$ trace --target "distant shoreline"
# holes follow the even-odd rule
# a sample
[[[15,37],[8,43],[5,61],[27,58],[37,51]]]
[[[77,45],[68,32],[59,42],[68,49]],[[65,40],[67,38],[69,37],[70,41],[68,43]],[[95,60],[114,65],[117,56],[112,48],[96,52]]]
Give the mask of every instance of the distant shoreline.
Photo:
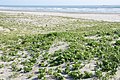
[[[48,5],[44,6],[46,5],[42,6],[43,5],[39,6],[35,5],[37,6],[32,5],[34,6],[30,5],[0,5],[0,10],[15,11],[22,11],[27,12],[25,11],[30,12],[52,12],[67,13],[80,13],[78,14],[82,13],[86,13],[97,14],[101,13],[102,14],[120,14],[120,5],[54,5],[53,6],[51,5],[52,6]]]
[[[40,11],[42,12],[34,11],[26,11],[22,10],[24,11],[16,10],[18,11],[14,10],[0,10],[0,13],[10,13],[14,14],[17,13],[21,13],[35,15],[41,15],[56,16],[67,17],[76,18],[85,19],[94,20],[101,21],[116,22],[120,22],[120,13],[116,13],[118,14],[114,13],[71,13],[67,12],[69,13],[63,12],[48,12]]]
[[[63,12],[51,11],[40,11],[28,10],[16,10],[4,9],[0,9],[0,11],[11,11],[15,12],[13,11],[18,12],[44,12],[57,13],[63,13],[76,14],[120,14],[120,13],[109,13],[97,12]]]

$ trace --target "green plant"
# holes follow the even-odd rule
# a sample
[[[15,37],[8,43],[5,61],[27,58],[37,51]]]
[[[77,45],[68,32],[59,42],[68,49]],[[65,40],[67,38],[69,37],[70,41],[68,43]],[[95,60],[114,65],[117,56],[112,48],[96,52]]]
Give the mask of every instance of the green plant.
[[[80,79],[84,76],[83,75],[80,71],[71,71],[70,73],[69,71],[69,76],[70,76],[74,79]]]
[[[72,65],[72,69],[74,70],[78,70],[81,66],[81,64],[80,63],[76,63]]]
[[[115,44],[116,45],[120,45],[120,40],[117,40]]]
[[[96,72],[95,70],[95,75],[99,78],[103,77],[102,76],[102,71],[98,70]]]
[[[42,62],[38,65],[41,67],[46,67],[48,65],[46,64],[43,62]]]
[[[11,67],[12,71],[20,71],[22,69],[17,67],[18,64],[14,62],[11,64]]]
[[[44,78],[45,74],[44,73],[40,73],[38,76],[39,80],[40,79]]]
[[[23,69],[25,73],[28,72],[29,72],[33,69],[32,68],[31,66],[25,66]]]
[[[1,63],[0,68],[3,68],[4,66],[4,64],[2,64]]]
[[[11,58],[6,55],[4,55],[0,57],[1,60],[5,62],[9,62],[14,60],[14,58]]]
[[[56,72],[54,73],[53,74],[57,80],[65,80],[65,78],[59,73]]]
[[[67,65],[64,71],[67,75],[70,71],[70,67],[68,66]]]
[[[45,68],[40,68],[39,71],[39,73],[43,73],[47,71],[46,70]]]
[[[50,75],[54,74],[53,73],[53,69],[49,69],[47,73]]]
[[[63,72],[62,71],[60,67],[57,67],[55,70],[59,73]]]
[[[83,75],[83,78],[90,78],[94,75],[92,73],[88,72],[85,71]]]
[[[46,73],[46,69],[45,68],[41,68],[40,67],[39,72],[38,78],[40,79],[44,78]]]
[[[17,52],[10,52],[9,55],[12,56],[16,56]]]

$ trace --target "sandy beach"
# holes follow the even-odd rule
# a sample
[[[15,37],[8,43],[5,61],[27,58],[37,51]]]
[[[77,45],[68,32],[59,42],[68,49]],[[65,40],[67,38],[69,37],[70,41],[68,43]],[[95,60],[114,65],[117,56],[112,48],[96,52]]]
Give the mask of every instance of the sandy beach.
[[[120,22],[120,14],[104,13],[106,14],[102,13],[66,13],[52,12],[37,12],[23,11],[12,11],[0,10],[0,13],[4,12],[5,13],[16,13],[14,14],[19,13],[24,13],[36,15],[45,15],[56,16],[67,17],[76,18],[85,19],[94,20],[103,21],[116,22]]]
[[[56,80],[75,80],[79,79],[86,80],[116,80],[120,79],[120,60],[120,55],[118,51],[119,51],[120,47],[120,14],[116,14],[108,13],[105,14],[101,13],[71,13],[49,12],[41,12],[19,11],[10,11],[0,10],[0,80]]]

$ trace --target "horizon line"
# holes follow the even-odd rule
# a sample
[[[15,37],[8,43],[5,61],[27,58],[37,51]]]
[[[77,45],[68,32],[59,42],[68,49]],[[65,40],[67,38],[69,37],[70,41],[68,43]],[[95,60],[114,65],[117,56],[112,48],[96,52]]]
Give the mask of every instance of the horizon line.
[[[33,5],[29,4],[31,5],[0,5],[1,6],[120,6],[120,5],[114,5],[108,4],[104,5],[100,4],[92,4],[86,5],[88,4],[78,5],[73,4],[71,5],[64,4],[62,5]]]

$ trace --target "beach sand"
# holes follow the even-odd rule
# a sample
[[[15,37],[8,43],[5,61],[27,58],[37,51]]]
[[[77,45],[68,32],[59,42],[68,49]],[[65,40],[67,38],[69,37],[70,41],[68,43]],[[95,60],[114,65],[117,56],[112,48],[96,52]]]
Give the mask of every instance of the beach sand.
[[[5,19],[1,19],[1,20],[5,20],[5,22],[9,22],[14,23],[16,22],[18,26],[18,22],[19,23],[24,24],[31,24],[38,28],[38,30],[33,28],[30,29],[30,25],[25,26],[25,25],[18,27],[20,26],[13,27],[8,29],[7,27],[5,28],[2,26],[0,26],[0,31],[3,32],[9,32],[9,33],[18,29],[21,29],[21,34],[23,33],[24,35],[25,31],[29,34],[29,32],[32,33],[34,33],[38,31],[41,33],[47,33],[44,30],[40,32],[40,27],[41,29],[45,27],[47,29],[51,28],[51,30],[49,32],[54,28],[57,28],[58,31],[65,30],[69,30],[70,27],[73,31],[73,28],[77,29],[77,27],[92,27],[97,25],[98,24],[94,24],[80,23],[80,25],[74,24],[73,23],[74,22],[75,22],[80,19],[88,19],[87,21],[91,20],[104,21],[109,21],[105,23],[107,24],[108,26],[109,22],[120,22],[120,14],[110,14],[112,13],[107,14],[103,14],[99,13],[95,14],[89,13],[67,13],[49,12],[39,12],[21,11],[6,11],[0,10],[0,13],[7,13],[8,16],[9,14],[15,16],[12,18],[10,18],[6,16]],[[37,78],[35,78],[39,75],[33,73],[37,73],[39,69],[39,67],[35,65],[32,71],[26,74],[22,73],[12,73],[11,69],[10,68],[12,67],[8,66],[0,69],[0,78],[7,79],[10,77],[18,76],[13,80],[32,80],[27,78],[32,75],[33,76],[32,78],[33,80],[37,80]],[[56,42],[53,44],[51,46],[48,52],[50,53],[54,53],[56,51],[60,50],[64,50],[68,48],[69,47],[69,43],[60,41],[58,43],[56,39]],[[85,64],[85,68],[84,66],[81,70],[81,72],[88,71],[94,73],[93,68],[95,68],[96,64],[95,60],[91,60],[90,62]],[[21,51],[17,52],[24,57],[26,54],[28,58],[19,58],[18,61],[23,61],[30,58],[30,56],[28,52],[26,51]],[[84,37],[87,39],[97,39],[95,40],[102,38],[95,35],[96,36],[92,36]],[[113,80],[119,79],[120,71],[119,69]],[[10,65],[12,63],[0,61],[0,63],[5,65],[9,64]],[[21,16],[20,17],[19,13],[22,14],[20,13],[26,14]],[[4,51],[0,51],[1,57]],[[20,67],[24,67],[18,64],[17,66]],[[67,77],[69,78],[65,80],[71,80],[71,78]],[[40,62],[39,58],[37,61]],[[63,18],[60,17],[65,17],[65,19]],[[72,18],[73,19],[68,19],[68,18]],[[47,80],[51,80],[53,79],[49,79]],[[53,28],[52,28],[51,26],[53,26]],[[115,42],[114,40],[113,44]],[[48,78],[50,78],[49,75]],[[25,15],[28,14],[27,16]],[[71,23],[68,22],[73,22]],[[64,27],[63,29],[61,28]],[[67,28],[66,26],[67,24]],[[65,74],[64,76],[66,76]],[[89,78],[88,80],[90,80]],[[36,25],[38,26],[35,26]],[[28,30],[29,29],[31,30]],[[34,32],[31,32],[32,31]],[[22,55],[23,54],[25,55]],[[64,67],[64,64],[63,65]]]
[[[55,16],[68,17],[76,18],[85,19],[94,20],[103,21],[116,22],[120,22],[120,14],[115,14],[109,13],[103,14],[105,13],[66,13],[52,12],[37,12],[23,11],[8,11],[0,10],[1,14],[2,12],[7,13],[16,13],[14,14],[19,13],[24,13],[36,15],[46,15]]]

